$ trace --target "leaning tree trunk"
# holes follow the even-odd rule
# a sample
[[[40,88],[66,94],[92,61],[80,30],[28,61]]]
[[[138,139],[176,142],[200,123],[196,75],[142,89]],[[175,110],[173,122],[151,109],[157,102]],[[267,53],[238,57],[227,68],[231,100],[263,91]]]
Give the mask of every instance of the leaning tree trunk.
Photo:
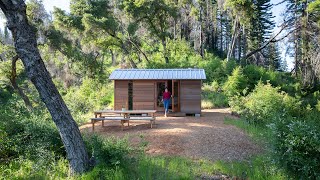
[[[27,76],[35,86],[42,100],[48,109],[59,131],[62,140],[65,147],[70,166],[71,173],[79,173],[83,172],[88,168],[89,160],[86,149],[78,127],[52,80],[49,73],[46,68],[38,50],[37,46],[35,30],[28,22],[26,14],[26,6],[23,0],[0,0],[0,6],[7,19],[7,27],[11,30],[14,41],[15,48],[24,65]]]

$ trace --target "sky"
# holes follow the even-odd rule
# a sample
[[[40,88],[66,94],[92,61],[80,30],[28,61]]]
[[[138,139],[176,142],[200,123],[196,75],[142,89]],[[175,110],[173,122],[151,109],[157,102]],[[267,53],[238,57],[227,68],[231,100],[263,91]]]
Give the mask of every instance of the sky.
[[[59,7],[61,9],[65,10],[69,12],[70,6],[69,8],[70,1],[68,0],[43,0],[43,3],[47,12],[52,12],[54,7],[55,5],[55,7]]]
[[[47,12],[52,12],[55,6],[68,12],[70,11],[70,0],[43,0],[43,3],[45,8]],[[276,23],[275,32],[280,29],[277,27],[280,23],[281,25],[282,19],[281,14],[282,14],[285,8],[285,4],[282,4],[275,7],[273,7],[272,12],[275,17],[275,19],[274,19]],[[280,44],[280,47],[281,57],[287,61],[289,72],[293,67],[293,58],[289,57],[285,55],[285,49],[286,45],[284,44]],[[272,5],[273,4],[276,4],[283,0],[271,0]],[[1,29],[4,25],[5,21],[2,19],[0,19]]]

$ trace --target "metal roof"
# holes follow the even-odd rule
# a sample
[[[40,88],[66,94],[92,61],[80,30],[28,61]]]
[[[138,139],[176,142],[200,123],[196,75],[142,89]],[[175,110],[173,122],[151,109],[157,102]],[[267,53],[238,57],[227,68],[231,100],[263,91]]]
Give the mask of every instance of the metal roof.
[[[171,79],[180,80],[184,79],[193,80],[205,80],[206,78],[205,72],[204,69],[193,69],[189,68],[191,69],[117,69],[112,72],[109,78],[111,80],[138,80],[136,79],[143,80],[152,80],[156,79],[163,80],[173,80]]]

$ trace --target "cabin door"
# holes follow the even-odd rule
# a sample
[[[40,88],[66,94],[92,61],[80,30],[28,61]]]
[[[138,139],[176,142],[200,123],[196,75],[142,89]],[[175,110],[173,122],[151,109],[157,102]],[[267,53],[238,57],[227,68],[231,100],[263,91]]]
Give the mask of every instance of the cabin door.
[[[180,81],[176,80],[172,80],[172,103],[171,101],[172,105],[172,111],[175,112],[179,112],[180,110]]]
[[[167,81],[157,81],[156,84],[156,98],[155,96],[156,102],[156,110],[159,111],[164,111],[164,105],[162,101],[162,95],[165,90],[165,86],[166,88],[168,84]]]

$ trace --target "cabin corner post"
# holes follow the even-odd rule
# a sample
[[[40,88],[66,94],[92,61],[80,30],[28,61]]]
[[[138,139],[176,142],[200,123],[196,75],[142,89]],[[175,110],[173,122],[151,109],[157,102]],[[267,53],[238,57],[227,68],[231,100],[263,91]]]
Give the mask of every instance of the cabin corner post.
[[[116,107],[116,85],[115,81],[117,80],[113,80],[114,88],[114,93],[113,91],[114,96],[113,99],[114,97],[113,107],[114,111]]]

